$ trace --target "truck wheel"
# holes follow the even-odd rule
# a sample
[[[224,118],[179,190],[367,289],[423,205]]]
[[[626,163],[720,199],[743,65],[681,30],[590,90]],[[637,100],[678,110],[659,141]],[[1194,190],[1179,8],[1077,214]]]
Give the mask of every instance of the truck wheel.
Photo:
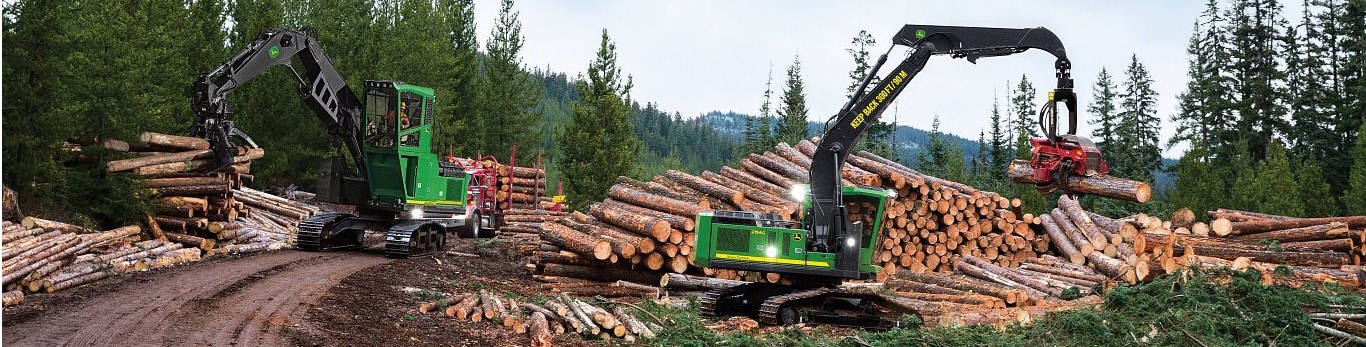
[[[458,228],[458,236],[462,238],[474,238],[478,237],[479,229],[478,221],[481,217],[480,213],[476,211],[471,216],[471,218],[466,220],[466,224]]]
[[[477,232],[477,238],[491,238],[495,236],[496,231],[496,227],[488,227],[486,228],[480,225]],[[483,224],[481,219],[479,224]]]

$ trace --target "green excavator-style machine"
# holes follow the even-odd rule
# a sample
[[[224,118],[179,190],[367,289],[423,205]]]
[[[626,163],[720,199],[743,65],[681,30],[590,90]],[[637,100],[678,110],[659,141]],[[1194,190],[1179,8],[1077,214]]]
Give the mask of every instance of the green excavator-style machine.
[[[190,134],[210,141],[216,167],[232,164],[238,141],[251,148],[258,145],[233,124],[227,98],[232,91],[274,66],[285,66],[296,76],[302,100],[341,145],[334,157],[323,161],[320,167],[317,191],[319,201],[354,206],[356,213],[330,212],[312,216],[299,225],[297,244],[300,249],[315,251],[361,247],[366,231],[385,231],[385,251],[388,256],[402,258],[432,253],[443,249],[449,233],[467,237],[492,237],[494,208],[491,197],[484,196],[494,183],[491,176],[458,162],[443,161],[431,150],[436,98],[433,89],[394,81],[365,80],[360,96],[353,91],[309,32],[278,28],[265,33],[213,71],[201,75],[193,82],[191,107],[197,117]],[[293,65],[297,57],[301,71]]]
[[[893,46],[909,46],[907,57],[882,78],[874,88],[867,89],[872,77],[886,61],[890,48],[867,74],[851,100],[841,108],[829,123],[811,160],[809,189],[793,189],[805,204],[799,221],[788,221],[777,215],[745,211],[721,211],[703,212],[697,216],[695,262],[700,267],[781,273],[791,284],[754,283],[707,292],[700,301],[703,314],[715,316],[738,315],[754,316],[763,324],[783,325],[801,322],[880,328],[894,323],[879,316],[877,296],[843,294],[836,288],[844,279],[872,279],[881,269],[872,262],[881,227],[886,199],[894,196],[894,192],[879,188],[841,186],[840,173],[855,144],[863,138],[868,129],[923,68],[931,55],[947,55],[975,62],[977,58],[1010,55],[1033,48],[1045,51],[1056,57],[1055,68],[1057,84],[1041,114],[1041,125],[1055,124],[1059,102],[1068,109],[1071,128],[1068,135],[1059,136],[1050,132],[1047,145],[1075,136],[1076,106],[1070,63],[1062,44],[1052,32],[1042,27],[1021,29],[915,25],[905,25],[893,38]],[[873,225],[851,220],[846,205],[871,202],[877,209]]]

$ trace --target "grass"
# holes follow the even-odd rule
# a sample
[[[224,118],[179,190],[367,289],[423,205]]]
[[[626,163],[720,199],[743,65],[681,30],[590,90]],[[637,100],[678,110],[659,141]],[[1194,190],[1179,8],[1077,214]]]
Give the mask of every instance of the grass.
[[[1261,286],[1259,274],[1226,270],[1208,271],[1195,270],[1164,277],[1156,281],[1135,286],[1123,286],[1108,293],[1101,310],[1087,309],[1058,312],[1036,320],[1030,325],[1014,325],[1001,330],[986,326],[897,329],[884,332],[848,332],[836,334],[820,329],[805,331],[799,328],[787,328],[756,335],[738,332],[717,333],[706,327],[709,322],[697,316],[696,304],[679,309],[649,304],[644,308],[669,321],[669,329],[647,343],[660,346],[1047,346],[1268,346],[1328,346],[1334,344],[1314,331],[1304,309],[1341,305],[1366,308],[1364,297],[1335,286],[1315,285],[1297,289],[1283,286]]]

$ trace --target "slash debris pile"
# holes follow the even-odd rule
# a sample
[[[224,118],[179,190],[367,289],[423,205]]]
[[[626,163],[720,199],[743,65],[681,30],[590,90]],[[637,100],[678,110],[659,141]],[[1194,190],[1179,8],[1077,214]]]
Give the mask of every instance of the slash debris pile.
[[[563,294],[539,304],[502,297],[487,291],[475,293],[455,294],[438,293],[440,299],[421,304],[418,308],[419,313],[442,312],[449,317],[476,322],[485,321],[513,329],[516,334],[529,334],[533,346],[550,346],[554,335],[569,333],[598,337],[604,340],[619,338],[629,343],[655,337],[655,332],[663,329],[652,321],[640,319],[633,311],[643,312],[629,304],[608,302],[600,306]]]

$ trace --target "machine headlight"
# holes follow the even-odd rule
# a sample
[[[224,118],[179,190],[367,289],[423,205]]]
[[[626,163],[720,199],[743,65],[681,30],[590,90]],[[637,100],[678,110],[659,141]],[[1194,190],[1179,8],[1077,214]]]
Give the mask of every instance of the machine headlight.
[[[778,255],[778,251],[776,247],[769,246],[766,251],[766,256],[770,258],[774,258]]]
[[[410,210],[410,218],[415,219],[419,219],[423,217],[423,213],[422,209],[418,208],[413,208],[415,209]]]
[[[849,237],[847,238],[846,239],[846,245],[849,247],[854,247],[856,242],[854,237]]]
[[[807,195],[809,191],[809,186],[804,184],[794,185],[790,192],[791,196],[794,200],[799,201],[805,201]]]

